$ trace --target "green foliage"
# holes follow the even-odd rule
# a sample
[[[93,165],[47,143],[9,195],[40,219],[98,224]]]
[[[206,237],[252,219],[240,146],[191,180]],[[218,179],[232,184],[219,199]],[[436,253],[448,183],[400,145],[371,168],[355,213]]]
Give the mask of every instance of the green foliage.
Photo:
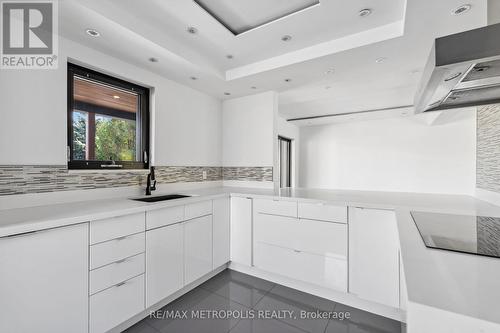
[[[86,154],[86,114],[79,112],[74,112],[73,115],[73,159],[78,160],[85,160]]]
[[[96,147],[95,156],[96,160],[135,161],[136,139],[136,125],[135,121],[130,121],[122,119],[98,116],[96,116]]]

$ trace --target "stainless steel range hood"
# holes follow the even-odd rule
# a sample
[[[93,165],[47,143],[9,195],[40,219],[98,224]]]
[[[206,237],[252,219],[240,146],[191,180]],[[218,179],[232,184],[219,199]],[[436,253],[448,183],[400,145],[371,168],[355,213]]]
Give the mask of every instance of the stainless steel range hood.
[[[481,28],[452,35],[436,39],[422,77],[422,81],[416,96],[415,103],[416,112],[425,112],[487,104],[500,103],[500,23]]]

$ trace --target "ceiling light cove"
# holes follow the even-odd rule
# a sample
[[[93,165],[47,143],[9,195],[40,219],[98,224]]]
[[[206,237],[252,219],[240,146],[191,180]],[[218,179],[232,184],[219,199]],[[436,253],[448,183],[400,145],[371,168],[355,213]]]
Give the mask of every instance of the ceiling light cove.
[[[234,35],[238,35],[263,26],[270,23],[313,7],[320,4],[320,0],[298,0],[276,1],[261,0],[245,1],[223,0],[194,0],[194,2]]]

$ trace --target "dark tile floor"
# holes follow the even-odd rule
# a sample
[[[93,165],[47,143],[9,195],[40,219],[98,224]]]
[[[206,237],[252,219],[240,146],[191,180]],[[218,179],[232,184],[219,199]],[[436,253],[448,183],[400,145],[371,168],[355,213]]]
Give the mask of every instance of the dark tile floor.
[[[292,289],[231,270],[226,270],[216,276],[137,324],[124,332],[131,333],[247,333],[317,333],[399,333],[403,332],[401,323]],[[325,318],[316,318],[322,314]]]

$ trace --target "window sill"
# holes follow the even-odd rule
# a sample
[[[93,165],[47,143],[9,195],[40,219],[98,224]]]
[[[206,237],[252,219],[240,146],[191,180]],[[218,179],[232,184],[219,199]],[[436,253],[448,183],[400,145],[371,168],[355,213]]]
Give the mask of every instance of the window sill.
[[[68,173],[71,174],[81,174],[102,173],[108,173],[112,174],[119,173],[130,173],[143,174],[147,174],[149,173],[149,169],[68,169]]]

